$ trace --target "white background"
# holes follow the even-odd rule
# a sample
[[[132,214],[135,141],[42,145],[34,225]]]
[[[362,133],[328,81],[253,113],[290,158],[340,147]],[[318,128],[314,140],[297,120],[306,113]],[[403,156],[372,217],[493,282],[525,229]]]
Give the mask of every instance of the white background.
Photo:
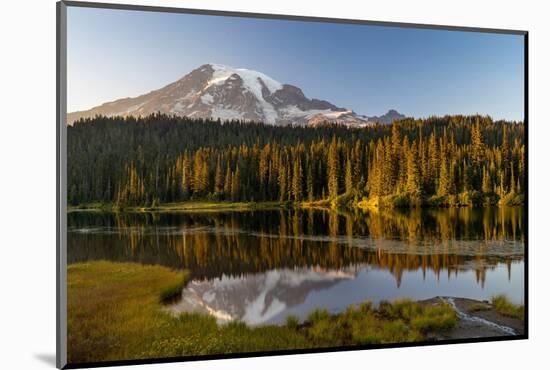
[[[2,3],[0,26],[0,108],[0,271],[1,275],[0,328],[0,369],[29,369],[54,368],[55,359],[55,186],[56,182],[55,153],[56,132],[55,127],[55,0],[10,0]],[[548,350],[550,346],[549,320],[550,312],[548,265],[550,247],[547,242],[549,199],[548,179],[550,155],[550,96],[549,23],[544,1],[469,0],[451,1],[432,0],[372,1],[348,0],[328,1],[282,0],[260,1],[256,0],[148,1],[126,0],[138,4],[344,18],[497,28],[523,29],[530,31],[529,186],[530,203],[529,224],[530,340],[520,341],[316,354],[139,366],[132,369],[256,369],[307,368],[324,369],[397,367],[431,369],[509,369],[548,367]]]

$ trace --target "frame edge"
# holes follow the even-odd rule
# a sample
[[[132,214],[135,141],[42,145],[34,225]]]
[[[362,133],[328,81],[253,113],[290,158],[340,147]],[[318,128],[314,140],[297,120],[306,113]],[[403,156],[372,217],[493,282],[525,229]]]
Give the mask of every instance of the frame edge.
[[[523,35],[527,34],[527,30],[488,28],[470,26],[459,26],[438,24],[416,23],[411,23],[395,21],[383,21],[349,18],[335,18],[320,16],[306,16],[294,14],[263,13],[195,8],[172,7],[168,6],[140,5],[135,5],[124,3],[116,3],[70,0],[61,0],[66,6],[77,7],[103,9],[140,11],[178,13],[217,16],[242,17],[249,18],[272,19],[313,22],[321,22],[351,24],[367,25],[388,27],[409,28],[436,30],[491,33],[502,34]]]
[[[67,5],[62,1],[58,1],[56,5],[56,88],[56,129],[57,133],[56,148],[56,225],[57,229],[56,236],[56,304],[56,367],[60,369],[67,365],[67,312],[66,261],[66,165],[67,158],[66,145],[66,102],[67,90],[66,77],[67,47],[66,43],[67,37]]]

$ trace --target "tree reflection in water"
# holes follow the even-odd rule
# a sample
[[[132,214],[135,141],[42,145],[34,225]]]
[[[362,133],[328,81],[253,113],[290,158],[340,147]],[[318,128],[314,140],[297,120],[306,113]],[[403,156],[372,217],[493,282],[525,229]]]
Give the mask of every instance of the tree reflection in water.
[[[499,263],[507,264],[509,273],[512,261],[523,261],[524,244],[523,208],[473,208],[397,210],[366,212],[345,212],[309,210],[213,213],[120,213],[72,212],[68,214],[68,263],[102,259],[120,261],[131,261],[190,269],[195,279],[210,279],[224,276],[236,276],[284,268],[318,268],[336,270],[361,265],[366,265],[390,271],[399,286],[404,271],[434,271],[437,275],[444,274],[450,277],[460,271],[475,270],[477,282],[484,284],[486,271]]]

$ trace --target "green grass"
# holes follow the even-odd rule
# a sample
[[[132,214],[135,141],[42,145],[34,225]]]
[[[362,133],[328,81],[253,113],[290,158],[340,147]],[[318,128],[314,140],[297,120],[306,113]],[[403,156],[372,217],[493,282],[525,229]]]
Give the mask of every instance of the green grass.
[[[160,294],[160,303],[167,303],[176,300],[180,297],[183,290],[188,281],[189,275],[188,271],[185,271],[180,281],[177,281],[163,289]]]
[[[186,276],[185,272],[173,271],[161,266],[147,266],[136,264],[99,261],[81,264],[73,264],[68,267],[68,358],[70,363],[209,354],[232,353],[297,348],[307,348],[308,344],[303,335],[286,327],[270,326],[258,328],[250,328],[240,322],[219,327],[212,316],[193,314],[182,314],[176,317],[164,310],[161,302],[163,298],[178,290]]]
[[[186,272],[173,271],[161,266],[147,266],[136,264],[99,261],[68,266],[68,358],[70,363],[130,359],[269,351],[348,345],[409,342],[430,339],[432,333],[439,333],[453,327],[457,321],[454,310],[446,304],[426,305],[407,300],[399,300],[392,303],[382,303],[377,309],[369,302],[347,308],[345,312],[334,315],[325,310],[313,310],[305,322],[300,323],[297,317],[289,316],[284,326],[270,325],[250,327],[240,321],[224,325],[218,325],[212,316],[186,313],[175,316],[164,309],[161,302],[172,298],[180,292],[188,276]]]
[[[450,306],[440,303],[433,305],[420,304],[407,299],[402,299],[392,302],[382,302],[377,309],[368,301],[358,306],[353,305],[348,307],[344,312],[336,315],[330,315],[326,310],[314,310],[309,316],[302,330],[310,342],[315,346],[342,346],[346,345],[413,342],[430,339],[433,334],[438,334],[452,329],[457,323],[456,313]]]
[[[510,302],[505,295],[496,295],[498,296],[493,296],[491,302],[497,312],[505,316],[521,320],[523,321],[525,316],[524,305],[517,305]]]
[[[406,193],[383,196],[373,196],[348,205],[348,207],[353,206],[364,209],[381,208],[438,208],[461,207],[502,206],[520,206],[524,204],[524,196],[511,193],[500,199],[496,194],[488,193],[485,194],[478,191],[471,190],[454,195],[442,196],[435,195],[427,196],[422,196],[415,194]]]
[[[310,312],[308,316],[307,321],[313,324],[315,324],[324,320],[326,320],[330,319],[330,315],[327,309],[314,309],[314,310]]]
[[[68,270],[68,362],[85,362],[103,360],[114,360],[128,358],[139,358],[139,352],[149,346],[158,331],[172,319],[160,310],[159,295],[163,289],[180,282],[184,279],[186,273],[173,271],[157,266],[143,266],[135,264],[104,262],[69,265]]]
[[[94,210],[101,211],[111,211],[114,209],[114,205],[110,203],[82,203],[84,204],[72,205],[68,205],[67,207],[68,211]]]
[[[523,205],[524,201],[523,195],[510,194],[499,200],[495,194],[482,194],[476,191],[469,191],[457,195],[443,196],[434,195],[427,198],[412,194],[405,193],[396,195],[380,196],[375,196],[362,200],[358,194],[342,194],[334,199],[324,199],[312,201],[294,202],[265,201],[261,202],[241,202],[206,200],[193,200],[181,202],[165,203],[154,206],[128,206],[122,208],[110,203],[88,203],[68,206],[68,212],[91,210],[121,212],[210,212],[231,211],[236,212],[243,211],[289,209],[295,208],[310,209],[350,209],[357,208],[361,209],[394,208],[415,208],[422,207],[426,208],[476,206],[514,206]]]
[[[265,210],[278,209],[291,207],[293,204],[286,202],[242,202],[220,201],[208,201],[190,201],[170,203],[163,203],[157,206],[129,206],[121,208],[113,204],[103,203],[90,203],[67,207],[69,211],[89,210],[115,211],[120,212],[188,212],[199,211],[203,212],[210,211],[214,212],[219,211],[236,211]]]

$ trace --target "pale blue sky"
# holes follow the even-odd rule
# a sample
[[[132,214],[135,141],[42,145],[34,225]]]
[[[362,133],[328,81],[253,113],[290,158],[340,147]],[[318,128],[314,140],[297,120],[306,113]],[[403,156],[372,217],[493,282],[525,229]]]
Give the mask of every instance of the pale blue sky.
[[[258,70],[281,82],[300,86],[308,97],[327,100],[336,105],[352,109],[361,114],[380,115],[393,108],[409,116],[422,117],[447,114],[488,114],[497,119],[523,120],[524,74],[523,35],[481,33],[328,23],[115,10],[68,7],[68,111],[82,110],[119,98],[139,95],[165,86],[205,63],[226,64],[233,67]]]

